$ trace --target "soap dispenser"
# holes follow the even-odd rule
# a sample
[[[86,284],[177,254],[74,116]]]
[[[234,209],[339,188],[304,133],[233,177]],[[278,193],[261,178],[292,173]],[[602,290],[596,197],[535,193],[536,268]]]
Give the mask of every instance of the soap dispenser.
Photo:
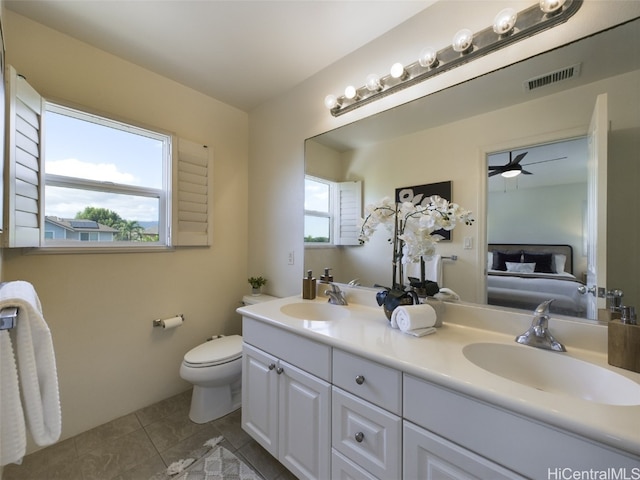
[[[608,363],[614,366],[640,373],[640,325],[637,324],[637,317],[634,307],[626,306],[621,306],[621,318],[608,321]]]
[[[331,270],[331,268],[329,268],[325,267],[324,272],[324,274],[320,276],[320,281],[324,283],[328,283],[333,282],[333,277],[330,272]]]
[[[307,277],[303,278],[302,295],[303,299],[307,299],[311,300],[316,298],[316,279],[313,277],[311,269],[307,273]]]

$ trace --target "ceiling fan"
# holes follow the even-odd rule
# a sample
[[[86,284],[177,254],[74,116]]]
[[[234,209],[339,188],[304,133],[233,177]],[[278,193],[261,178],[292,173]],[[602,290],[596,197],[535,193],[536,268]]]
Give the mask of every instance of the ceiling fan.
[[[512,152],[509,152],[509,161],[507,164],[499,166],[488,166],[489,172],[488,176],[491,177],[500,174],[504,177],[514,177],[522,173],[527,175],[531,175],[532,173],[523,169],[519,162],[525,157],[525,155],[529,152],[525,152],[517,155],[515,159],[512,158]]]

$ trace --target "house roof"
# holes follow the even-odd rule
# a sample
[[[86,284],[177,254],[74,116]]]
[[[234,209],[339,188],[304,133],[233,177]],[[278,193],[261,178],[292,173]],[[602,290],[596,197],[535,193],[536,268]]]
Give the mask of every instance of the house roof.
[[[92,220],[80,219],[67,219],[51,216],[45,217],[45,221],[71,231],[80,232],[93,232],[116,233],[120,230],[99,223]]]

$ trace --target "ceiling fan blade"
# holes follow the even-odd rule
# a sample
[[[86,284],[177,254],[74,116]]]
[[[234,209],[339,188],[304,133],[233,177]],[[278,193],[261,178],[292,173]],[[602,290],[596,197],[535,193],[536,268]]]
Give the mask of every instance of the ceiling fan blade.
[[[528,175],[532,175],[534,173],[525,170],[521,170],[521,173]]]
[[[490,177],[501,174],[501,171],[491,171],[493,172],[489,172],[488,176]]]
[[[528,152],[525,152],[520,154],[513,160],[513,164],[519,164],[522,159],[526,156]]]
[[[500,170],[504,168],[504,166],[488,166],[488,169],[491,170]]]

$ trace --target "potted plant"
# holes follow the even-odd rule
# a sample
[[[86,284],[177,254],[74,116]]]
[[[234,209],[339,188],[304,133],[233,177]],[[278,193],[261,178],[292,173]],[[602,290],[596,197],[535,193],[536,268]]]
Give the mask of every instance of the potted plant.
[[[252,295],[256,295],[256,296],[261,294],[261,287],[267,283],[267,281],[264,277],[260,276],[258,277],[252,277],[248,278],[248,283],[251,285],[252,289]]]

